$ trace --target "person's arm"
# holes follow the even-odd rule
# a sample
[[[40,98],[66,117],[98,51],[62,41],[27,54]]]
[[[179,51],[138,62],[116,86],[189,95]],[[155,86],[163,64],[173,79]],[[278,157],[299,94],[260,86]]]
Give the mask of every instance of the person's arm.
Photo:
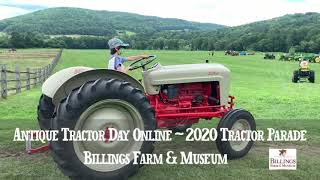
[[[129,69],[129,67],[127,68],[122,64],[121,64],[117,66],[116,70],[124,73],[128,73]]]
[[[144,59],[149,57],[149,55],[139,55],[137,56],[130,56],[125,59],[128,61],[135,61],[140,59]]]
[[[129,67],[127,68],[125,67],[123,63],[128,60],[127,59],[127,58],[120,57],[116,57],[115,62],[115,68],[116,70],[121,72],[126,73],[129,71]]]

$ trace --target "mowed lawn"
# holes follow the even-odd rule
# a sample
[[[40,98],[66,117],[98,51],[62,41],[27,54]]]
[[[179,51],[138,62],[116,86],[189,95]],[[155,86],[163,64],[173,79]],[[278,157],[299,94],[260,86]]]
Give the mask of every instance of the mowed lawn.
[[[304,129],[308,130],[306,142],[257,142],[248,155],[241,159],[228,161],[228,165],[147,165],[140,169],[139,173],[131,178],[135,180],[142,179],[317,179],[320,175],[319,169],[320,161],[320,115],[319,110],[320,84],[318,80],[320,76],[320,64],[311,64],[311,68],[316,71],[316,84],[302,83],[295,84],[291,82],[292,71],[298,68],[298,62],[284,62],[268,60],[263,60],[263,53],[252,56],[233,57],[224,55],[223,52],[218,52],[213,56],[209,56],[207,52],[173,51],[149,51],[127,50],[124,55],[147,54],[157,54],[157,61],[164,65],[202,63],[207,59],[212,63],[220,63],[231,69],[231,94],[236,97],[236,107],[244,108],[252,112],[256,119],[257,128],[263,130],[267,128],[284,129]],[[24,142],[13,142],[14,129],[18,127],[22,129],[38,129],[36,118],[37,103],[41,94],[40,87],[11,97],[6,100],[0,100],[0,179],[67,179],[57,167],[48,153],[39,154],[30,156],[24,153]],[[107,50],[65,50],[55,71],[68,67],[77,66],[88,66],[98,68],[103,68],[107,66],[107,59],[109,55]],[[276,148],[297,148],[298,167],[296,171],[268,171],[268,151],[269,147]],[[177,137],[171,142],[162,142],[156,143],[155,153],[166,153],[169,149],[177,152],[182,151],[191,151],[197,153],[217,153],[215,142],[184,142],[183,137]],[[216,127],[218,120],[202,121],[193,127]],[[136,78],[141,78],[140,70],[129,73]]]

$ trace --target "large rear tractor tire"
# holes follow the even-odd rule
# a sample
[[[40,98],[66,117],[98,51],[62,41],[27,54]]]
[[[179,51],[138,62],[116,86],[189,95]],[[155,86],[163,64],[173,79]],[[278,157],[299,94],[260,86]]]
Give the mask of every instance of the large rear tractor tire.
[[[132,131],[137,128],[144,131],[149,130],[153,131],[156,127],[154,110],[150,105],[149,101],[141,90],[135,88],[128,83],[115,79],[100,79],[85,83],[79,88],[73,90],[65,99],[61,101],[56,111],[56,115],[52,123],[52,129],[60,131],[63,128],[68,128],[75,131],[84,130],[92,130],[96,131],[100,130],[107,132],[110,127],[120,130],[129,130],[129,141],[62,141],[61,137],[62,133],[58,133],[59,141],[50,142],[50,147],[53,153],[53,158],[65,175],[73,179],[112,179],[117,180],[126,179],[138,171],[140,164],[133,164],[133,151],[139,151],[143,154],[152,153],[153,149],[153,142],[149,141],[134,141],[132,135]],[[129,163],[123,164],[84,164],[85,160],[85,156],[84,151],[88,151],[94,154],[130,154],[129,159]]]
[[[314,71],[310,71],[309,79],[308,77],[309,82],[314,83],[315,81],[315,72]]]
[[[254,118],[248,111],[241,109],[234,109],[225,114],[221,119],[218,125],[217,129],[218,133],[218,137],[216,141],[217,148],[222,155],[227,153],[228,159],[235,159],[240,158],[246,155],[250,150],[254,143],[255,142],[250,140],[248,141],[222,141],[223,135],[223,131],[222,133],[221,128],[227,128],[230,132],[230,130],[235,131],[251,130],[252,131],[256,130],[256,126]],[[230,138],[228,133],[226,133],[226,134],[226,139]]]
[[[37,112],[38,116],[37,117],[39,125],[42,130],[49,130],[51,127],[51,120],[53,116],[54,110],[54,106],[51,98],[43,94],[40,98]]]

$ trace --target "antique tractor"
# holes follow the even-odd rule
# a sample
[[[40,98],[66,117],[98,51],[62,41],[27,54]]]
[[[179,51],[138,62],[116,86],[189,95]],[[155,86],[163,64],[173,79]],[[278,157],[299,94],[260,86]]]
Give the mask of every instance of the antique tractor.
[[[227,50],[226,52],[225,50],[225,55],[238,56],[239,56],[239,52],[232,50]]]
[[[319,56],[315,58],[315,63],[320,63],[320,54]]]
[[[232,131],[255,130],[256,126],[254,118],[248,111],[241,109],[233,109],[234,97],[229,96],[230,72],[224,65],[214,64],[196,64],[163,66],[159,63],[155,63],[152,67],[146,67],[157,58],[151,55],[148,59],[142,59],[130,64],[130,70],[142,68],[143,86],[137,80],[126,74],[117,71],[105,69],[95,69],[87,67],[72,67],[59,71],[46,80],[42,88],[42,95],[39,102],[38,111],[38,118],[39,124],[42,129],[60,130],[65,127],[74,130],[99,130],[106,131],[111,127],[121,130],[132,130],[136,128],[143,130],[150,130],[180,127],[188,127],[202,119],[221,118],[217,127],[218,137],[216,142],[217,148],[221,154],[226,154],[230,160],[245,156],[253,145],[253,141],[222,141],[222,135],[221,128],[226,128]],[[84,163],[84,151],[89,151],[96,154],[103,153],[120,153],[129,154],[135,151],[140,151],[145,154],[153,152],[153,142],[147,141],[135,141],[131,140],[126,142],[120,141],[107,142],[95,141],[64,141],[60,140],[50,142],[50,147],[55,161],[64,174],[74,179],[125,179],[129,176],[135,174],[142,165],[134,164],[131,155],[129,164],[101,164],[89,165]]]
[[[292,80],[292,82],[297,83],[299,81],[307,80],[312,83],[316,82],[315,81],[315,72],[312,70],[310,70],[309,63],[310,62],[306,60],[302,60],[304,61],[299,62],[299,66],[300,66],[299,70],[295,70],[293,73]]]
[[[275,55],[272,53],[265,53],[264,59],[271,59],[271,60],[275,59]]]

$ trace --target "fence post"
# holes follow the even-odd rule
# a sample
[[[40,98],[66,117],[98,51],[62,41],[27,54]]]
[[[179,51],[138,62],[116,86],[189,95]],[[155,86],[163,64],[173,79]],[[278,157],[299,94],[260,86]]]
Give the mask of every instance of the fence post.
[[[26,90],[30,90],[30,68],[27,68],[26,71],[27,72],[26,75]]]
[[[16,85],[16,93],[20,93],[21,91],[21,84],[20,73],[19,68],[17,65],[15,68]]]
[[[48,72],[49,70],[48,77],[50,77],[52,71],[51,70],[51,64],[49,64],[48,67]]]
[[[1,97],[5,99],[7,98],[7,84],[6,69],[6,65],[1,65]]]
[[[43,83],[45,81],[46,77],[46,66],[44,66],[43,69]]]
[[[47,66],[45,66],[44,69],[44,82],[46,80],[47,76]]]
[[[41,70],[42,74],[41,77],[42,75],[41,81],[41,85],[45,80],[45,68],[42,68]]]
[[[36,80],[36,85],[40,84],[39,83],[40,78],[39,77],[39,69],[38,68],[35,70],[36,74],[36,78],[37,82]]]
[[[42,70],[43,69],[39,68],[39,82],[40,86],[42,82]]]
[[[50,76],[52,74],[54,66],[51,64],[50,65]]]
[[[38,72],[38,84],[41,84],[41,80],[42,82],[41,77],[41,69],[39,67]]]
[[[50,76],[51,72],[51,64],[48,64],[48,78]]]
[[[33,71],[34,75],[33,73],[34,77],[34,83],[33,87],[36,87],[37,85],[37,77],[38,79],[37,74],[37,69],[34,69]]]
[[[45,69],[46,69],[46,80],[49,76],[49,65],[47,65]]]

